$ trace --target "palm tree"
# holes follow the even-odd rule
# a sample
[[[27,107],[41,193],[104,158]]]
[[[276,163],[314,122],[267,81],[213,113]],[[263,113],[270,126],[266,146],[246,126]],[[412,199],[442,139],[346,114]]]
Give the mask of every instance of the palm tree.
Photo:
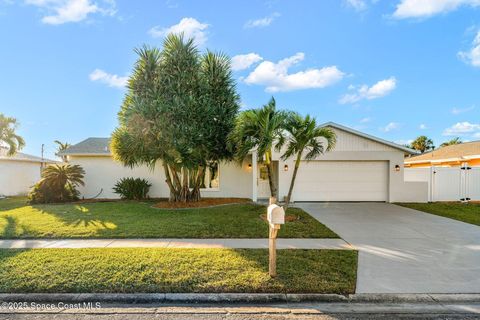
[[[418,137],[411,143],[411,147],[416,150],[421,151],[419,152],[423,153],[427,151],[433,150],[436,147],[434,147],[432,139],[431,139],[423,135]]]
[[[61,164],[54,164],[46,167],[42,172],[42,179],[34,186],[32,191],[29,196],[32,203],[38,203],[61,202],[74,200],[78,199],[78,192],[76,187],[85,185],[83,180],[85,172],[83,168],[79,165]]]
[[[453,145],[461,144],[462,142],[459,137],[456,137],[448,141],[444,142],[440,145],[440,147],[444,147],[448,146]]]
[[[68,162],[68,157],[65,155],[63,155],[59,156],[59,154],[64,151],[68,149],[68,148],[72,145],[67,142],[63,143],[61,141],[57,140],[55,140],[54,143],[57,144],[57,149],[56,156],[58,156],[63,160],[61,161]]]
[[[0,144],[6,144],[9,149],[7,154],[10,156],[14,155],[17,151],[21,149],[25,146],[25,142],[23,138],[15,133],[16,129],[18,128],[18,124],[16,119],[11,117],[7,117],[0,113]]]
[[[289,113],[285,111],[276,110],[276,103],[274,98],[272,97],[268,104],[259,109],[253,109],[244,111],[239,114],[236,120],[235,126],[229,137],[231,145],[235,148],[235,156],[239,161],[243,161],[252,149],[255,149],[261,162],[265,164],[267,168],[271,196],[277,198],[277,192],[278,188],[274,179],[274,172],[272,158],[272,149],[280,150],[285,141],[285,130],[286,120]]]
[[[283,161],[291,157],[296,155],[295,165],[284,209],[287,210],[293,190],[298,170],[302,159],[302,155],[306,152],[304,157],[307,161],[312,160],[325,152],[333,149],[336,143],[336,135],[333,130],[323,127],[317,126],[315,118],[314,118],[309,115],[303,117],[295,112],[288,118],[286,127],[289,134],[286,151],[282,156]],[[324,142],[320,141],[322,138],[326,140],[326,149]]]

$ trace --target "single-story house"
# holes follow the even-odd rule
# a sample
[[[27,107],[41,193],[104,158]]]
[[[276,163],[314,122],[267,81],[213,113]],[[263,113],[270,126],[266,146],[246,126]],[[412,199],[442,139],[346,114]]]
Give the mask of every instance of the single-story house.
[[[19,152],[12,156],[7,155],[8,149],[0,147],[0,196],[7,196],[26,195],[34,184],[40,180],[41,174],[41,170],[46,164],[55,163],[55,161],[47,159],[43,159],[39,157]]]
[[[334,130],[337,136],[337,143],[334,149],[312,161],[304,161],[301,165],[298,173],[292,198],[293,201],[337,201],[426,202],[428,198],[427,182],[404,182],[403,158],[407,155],[416,154],[414,150],[358,131],[335,123],[330,122],[323,125]],[[163,170],[159,162],[153,170],[144,165],[133,168],[125,167],[120,163],[113,160],[110,148],[110,138],[89,138],[68,148],[62,155],[66,155],[70,163],[82,166],[86,170],[85,185],[79,189],[84,198],[119,198],[112,189],[116,182],[124,177],[137,177],[144,178],[152,184],[150,197],[168,197],[169,193]],[[254,150],[241,164],[235,161],[223,162],[211,166],[207,171],[204,187],[201,191],[202,197],[234,197],[249,198],[255,201],[269,197],[270,193],[266,169],[259,160]],[[280,160],[281,153],[274,153],[273,158],[276,178],[279,188],[279,196],[282,200],[287,194],[294,167],[294,159]]]
[[[424,167],[441,167],[480,166],[480,141],[473,141],[454,145],[446,146],[423,154],[405,158],[405,167],[413,168]]]

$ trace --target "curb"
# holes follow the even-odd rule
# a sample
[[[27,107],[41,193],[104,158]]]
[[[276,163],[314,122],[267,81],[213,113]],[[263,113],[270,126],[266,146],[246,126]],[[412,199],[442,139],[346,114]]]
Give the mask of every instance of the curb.
[[[31,293],[21,294],[17,293],[7,294],[0,294],[0,302],[39,302],[50,303],[61,302],[74,303],[93,302],[131,304],[168,303],[288,303],[311,302],[338,303],[444,303],[473,302],[480,303],[480,294],[353,294],[349,295],[327,294],[294,294],[272,293],[181,293],[145,293],[121,294],[103,293],[83,293],[79,294],[67,293]]]

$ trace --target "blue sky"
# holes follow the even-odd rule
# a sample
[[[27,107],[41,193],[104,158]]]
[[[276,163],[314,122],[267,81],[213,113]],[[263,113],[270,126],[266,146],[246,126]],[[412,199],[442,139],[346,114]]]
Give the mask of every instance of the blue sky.
[[[108,137],[116,125],[116,116],[125,92],[123,86],[136,58],[133,49],[144,44],[161,46],[164,35],[170,31],[182,31],[194,37],[201,48],[224,52],[232,57],[243,108],[260,107],[273,95],[279,106],[316,116],[319,122],[334,121],[391,141],[405,143],[421,134],[431,137],[437,145],[455,136],[460,136],[464,141],[480,139],[480,0],[427,0],[263,1],[200,1],[168,0],[159,1],[83,0],[0,0],[0,37],[2,44],[0,55],[0,112],[17,118],[21,124],[19,132],[28,142],[24,152],[39,155],[42,142],[46,145],[46,156],[53,157],[55,139],[76,143],[90,136]]]

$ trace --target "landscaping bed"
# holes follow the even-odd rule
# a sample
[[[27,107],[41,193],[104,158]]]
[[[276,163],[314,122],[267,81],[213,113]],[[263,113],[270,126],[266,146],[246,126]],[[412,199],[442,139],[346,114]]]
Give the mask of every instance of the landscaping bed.
[[[230,204],[249,203],[253,202],[249,199],[241,198],[203,198],[199,201],[193,202],[169,202],[168,199],[163,199],[163,201],[157,202],[152,206],[156,208],[169,209],[195,208],[211,207],[214,206]]]
[[[266,207],[250,203],[226,205],[209,208],[200,208],[164,210],[159,210],[151,207],[155,202],[120,201],[110,202],[58,204],[48,205],[28,205],[25,198],[0,199],[0,238],[9,239],[44,238],[268,238],[268,224],[260,216],[266,212]],[[286,223],[279,232],[279,238],[339,238],[335,233],[302,210],[297,208],[289,208],[287,212],[299,218]]]
[[[348,294],[355,292],[357,260],[357,251],[343,250],[277,250],[277,263],[278,277],[271,279],[268,274],[268,250],[262,249],[133,249],[103,249],[33,249],[29,250],[7,249],[0,250],[0,293],[147,293],[152,292],[193,293],[225,293],[229,292],[248,293],[325,293]]]
[[[476,225],[480,225],[480,203],[470,203],[448,202],[436,202],[434,203],[398,203],[398,205],[425,212],[457,220]]]

